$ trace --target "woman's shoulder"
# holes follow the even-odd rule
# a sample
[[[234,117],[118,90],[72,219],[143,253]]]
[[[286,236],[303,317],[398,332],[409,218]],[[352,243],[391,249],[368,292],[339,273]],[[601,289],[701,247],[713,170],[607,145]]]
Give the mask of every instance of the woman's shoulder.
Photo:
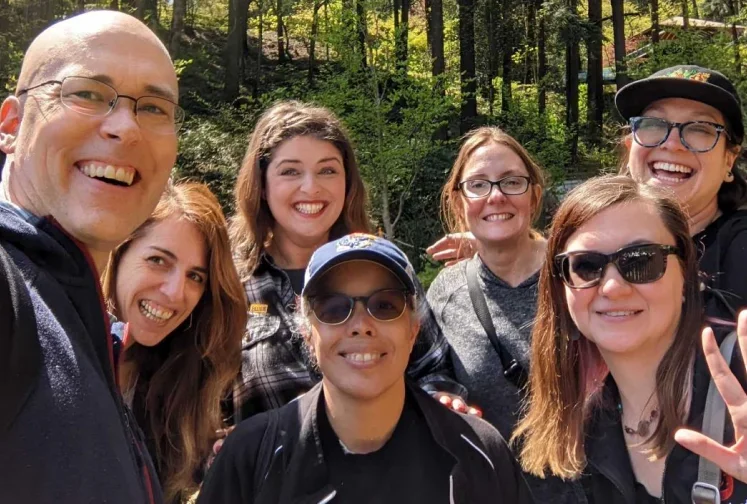
[[[469,260],[463,260],[453,265],[445,267],[438,273],[430,285],[427,294],[430,302],[432,297],[443,297],[444,299],[460,288],[466,285],[466,266]]]

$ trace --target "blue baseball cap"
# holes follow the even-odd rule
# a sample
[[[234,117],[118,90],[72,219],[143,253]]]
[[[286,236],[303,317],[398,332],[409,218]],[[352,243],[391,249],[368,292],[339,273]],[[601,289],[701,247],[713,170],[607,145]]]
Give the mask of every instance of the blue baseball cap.
[[[401,280],[410,293],[415,293],[415,275],[414,270],[406,255],[398,247],[388,240],[374,235],[363,233],[353,233],[327,243],[315,251],[306,269],[304,287],[301,295],[305,296],[311,292],[315,283],[328,271],[333,267],[342,263],[354,260],[365,260],[377,263],[389,269],[397,278]]]

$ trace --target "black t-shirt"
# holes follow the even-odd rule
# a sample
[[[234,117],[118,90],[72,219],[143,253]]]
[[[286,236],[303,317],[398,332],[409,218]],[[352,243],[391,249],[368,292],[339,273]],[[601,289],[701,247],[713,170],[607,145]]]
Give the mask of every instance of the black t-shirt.
[[[305,269],[284,269],[283,271],[287,274],[290,280],[293,290],[295,294],[300,295],[302,291],[304,285],[305,273]]]
[[[449,504],[449,477],[456,460],[435,442],[422,415],[413,404],[414,400],[408,393],[402,415],[391,437],[384,446],[375,452],[361,455],[345,453],[327,417],[323,400],[319,404],[318,419],[322,448],[329,472],[329,482],[338,491],[333,502],[356,504],[391,504],[402,503]]]

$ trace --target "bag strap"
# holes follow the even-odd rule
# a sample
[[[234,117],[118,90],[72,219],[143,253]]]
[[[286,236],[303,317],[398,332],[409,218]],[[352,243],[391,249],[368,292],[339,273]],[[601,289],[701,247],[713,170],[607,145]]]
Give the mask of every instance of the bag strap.
[[[478,279],[478,273],[479,263],[477,259],[473,259],[467,263],[466,270],[467,286],[474,310],[482,326],[499,357],[504,370],[503,373],[507,380],[515,385],[519,388],[523,388],[526,384],[527,380],[527,374],[523,367],[502,345],[497,335],[487,304],[484,293],[479,284]]]
[[[37,333],[36,319],[31,299],[21,273],[4,247],[0,243],[0,405],[0,437],[7,432],[35,387],[42,364],[42,355]]]
[[[720,504],[720,493],[719,488],[721,480],[721,470],[716,464],[703,457],[699,457],[698,472],[698,478],[692,489],[691,495],[693,504]],[[723,443],[725,418],[726,414],[726,405],[716,386],[715,381],[711,378],[707,394],[702,427],[702,433],[721,445]],[[730,365],[737,336],[734,330],[724,340],[720,347],[721,354],[726,362]]]

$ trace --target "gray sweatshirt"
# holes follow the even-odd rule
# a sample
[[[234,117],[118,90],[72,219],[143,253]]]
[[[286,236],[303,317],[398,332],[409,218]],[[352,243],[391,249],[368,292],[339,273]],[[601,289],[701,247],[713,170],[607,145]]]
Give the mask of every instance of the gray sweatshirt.
[[[478,281],[486,298],[487,305],[498,337],[503,347],[528,371],[531,333],[536,307],[539,271],[516,287],[512,287],[493,274],[477,255],[472,260],[463,261],[441,271],[430,286],[426,296],[444,335],[452,348],[452,358],[457,381],[468,389],[468,404],[482,409],[484,418],[498,429],[506,440],[510,438],[520,413],[521,399],[519,390],[503,376],[503,368],[500,359],[478,319],[472,304],[467,286],[466,269],[468,261],[476,261],[480,264]],[[541,480],[526,476],[537,502],[568,503],[584,502],[580,486],[563,482],[555,478]]]

